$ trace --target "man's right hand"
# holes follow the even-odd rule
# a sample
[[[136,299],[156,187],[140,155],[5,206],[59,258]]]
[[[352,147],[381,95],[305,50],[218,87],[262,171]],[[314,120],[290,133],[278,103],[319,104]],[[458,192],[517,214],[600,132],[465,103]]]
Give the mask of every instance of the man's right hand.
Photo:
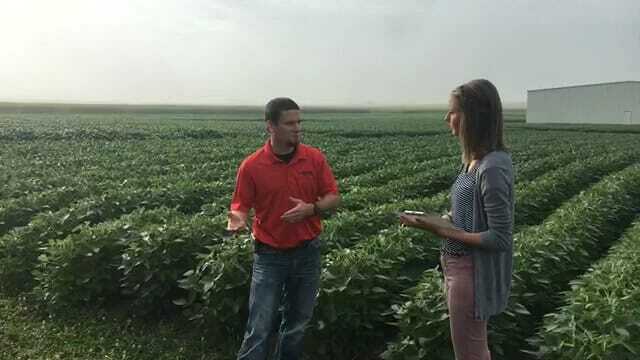
[[[247,230],[247,223],[246,225],[247,217],[247,213],[242,212],[233,210],[228,213],[228,218],[227,231],[232,232],[241,232]]]

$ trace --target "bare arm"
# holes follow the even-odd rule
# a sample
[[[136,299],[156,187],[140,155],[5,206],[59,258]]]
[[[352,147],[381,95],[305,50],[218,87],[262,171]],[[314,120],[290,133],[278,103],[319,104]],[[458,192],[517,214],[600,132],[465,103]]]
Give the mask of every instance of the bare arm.
[[[334,210],[339,206],[341,199],[339,195],[334,193],[329,193],[314,203],[317,208],[317,212],[323,213]]]
[[[484,174],[481,185],[488,225],[488,230],[481,232],[473,233],[450,227],[444,227],[437,223],[429,221],[419,217],[402,214],[399,221],[405,225],[427,230],[439,236],[464,243],[471,246],[475,246],[496,251],[505,251],[510,249],[512,245],[512,228],[511,203],[509,197],[509,190],[511,186],[507,175],[501,168],[490,168]]]
[[[402,214],[400,216],[400,222],[405,225],[425,230],[431,232],[440,237],[449,238],[449,239],[459,241],[472,246],[480,246],[482,233],[471,233],[458,229],[439,225],[434,221],[429,221],[417,216]]]
[[[464,231],[464,230],[448,228],[439,228],[436,233],[438,236],[449,239],[458,241],[468,245],[475,246],[480,246],[481,242],[481,233],[472,233]]]

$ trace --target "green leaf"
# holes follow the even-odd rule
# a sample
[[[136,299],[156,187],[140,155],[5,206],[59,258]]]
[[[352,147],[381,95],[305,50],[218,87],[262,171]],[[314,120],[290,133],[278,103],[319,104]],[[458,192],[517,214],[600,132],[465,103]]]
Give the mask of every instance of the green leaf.
[[[618,327],[614,329],[616,332],[624,337],[630,337],[630,333],[624,328],[620,327]]]
[[[183,306],[187,304],[187,300],[183,298],[179,299],[177,299],[172,301],[175,305],[179,306]]]

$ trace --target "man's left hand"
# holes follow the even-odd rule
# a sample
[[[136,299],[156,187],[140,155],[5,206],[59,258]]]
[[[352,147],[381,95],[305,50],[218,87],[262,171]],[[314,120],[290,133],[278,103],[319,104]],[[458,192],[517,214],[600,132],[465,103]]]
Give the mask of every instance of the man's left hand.
[[[314,204],[306,203],[302,200],[294,197],[290,197],[290,200],[295,203],[295,206],[284,213],[281,217],[282,220],[289,223],[294,223],[299,222],[310,216],[314,215]]]

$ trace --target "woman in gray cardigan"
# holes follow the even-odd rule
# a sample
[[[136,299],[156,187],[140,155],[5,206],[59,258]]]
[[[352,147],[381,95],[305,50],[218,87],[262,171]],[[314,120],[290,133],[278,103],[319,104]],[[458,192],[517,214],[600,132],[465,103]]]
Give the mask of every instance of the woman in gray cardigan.
[[[503,118],[501,101],[494,85],[486,80],[473,80],[454,89],[450,95],[449,108],[445,119],[453,135],[458,137],[461,145],[463,164],[451,191],[451,212],[446,216],[452,223],[453,227],[424,217],[402,214],[400,220],[402,224],[427,230],[443,238],[441,250],[441,261],[444,271],[445,286],[450,317],[451,336],[457,360],[478,359],[490,359],[487,341],[487,322],[489,317],[500,313],[507,307],[512,275],[513,242],[514,178],[511,156],[505,151],[503,140]]]

